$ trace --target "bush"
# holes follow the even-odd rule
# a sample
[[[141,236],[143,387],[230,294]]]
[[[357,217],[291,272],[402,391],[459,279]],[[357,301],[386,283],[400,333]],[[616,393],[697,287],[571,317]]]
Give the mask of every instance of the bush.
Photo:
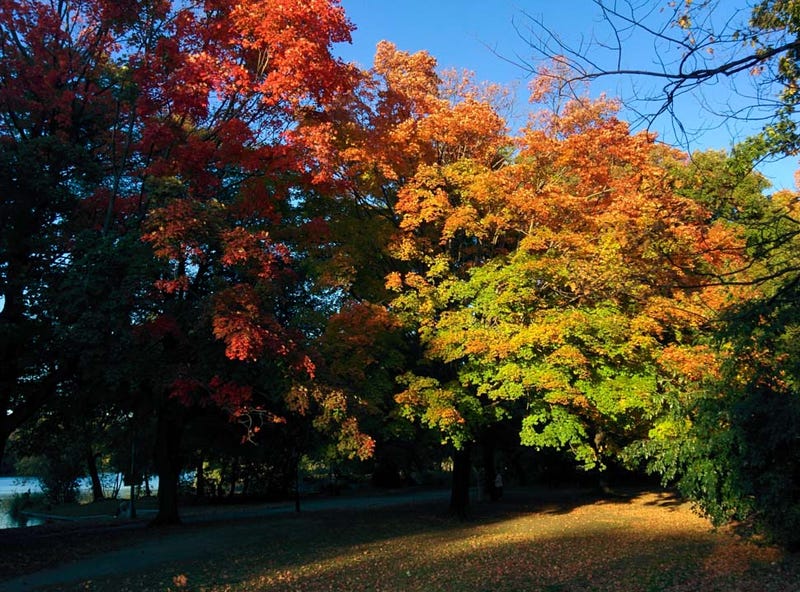
[[[10,517],[22,527],[27,522],[27,518],[22,514],[27,510],[40,505],[44,502],[44,495],[38,493],[34,494],[27,492],[25,493],[16,493],[5,502],[5,510]]]
[[[57,504],[77,501],[79,489],[79,480],[83,475],[83,467],[67,455],[49,456],[34,456],[24,457],[17,462],[17,473],[30,475],[37,478],[43,493],[49,502]]]

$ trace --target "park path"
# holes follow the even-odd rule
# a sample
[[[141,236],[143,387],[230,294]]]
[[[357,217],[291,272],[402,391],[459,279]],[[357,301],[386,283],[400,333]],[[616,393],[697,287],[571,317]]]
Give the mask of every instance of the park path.
[[[182,518],[186,526],[207,522],[218,524],[213,533],[206,529],[172,529],[126,547],[0,582],[0,589],[4,592],[27,592],[50,587],[75,585],[85,581],[111,576],[138,573],[162,564],[200,558],[218,552],[223,539],[236,540],[248,535],[246,531],[254,529],[254,523],[247,518],[263,518],[273,515],[286,515],[294,512],[294,504],[267,505],[216,511],[209,514],[188,512]],[[414,491],[377,496],[343,497],[309,500],[303,500],[301,509],[303,513],[348,509],[364,510],[404,505],[446,501],[450,491],[436,490]]]

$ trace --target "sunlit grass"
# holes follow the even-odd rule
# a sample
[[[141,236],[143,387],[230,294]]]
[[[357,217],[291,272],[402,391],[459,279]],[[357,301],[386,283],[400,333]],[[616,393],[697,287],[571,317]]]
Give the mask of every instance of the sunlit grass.
[[[447,517],[434,507],[322,513],[211,527],[190,536],[215,536],[215,551],[191,560],[168,563],[151,573],[89,583],[79,590],[193,590],[210,592],[352,590],[415,591],[466,591],[595,590],[634,591],[743,590],[786,591],[799,589],[800,568],[796,559],[783,556],[777,549],[745,542],[726,531],[714,531],[707,522],[664,494],[645,494],[630,499],[600,500],[589,499],[547,503],[522,497],[497,504],[478,504],[471,520],[463,523]]]
[[[753,564],[767,564],[779,559],[776,549],[759,548],[710,531],[708,523],[682,508],[668,509],[660,505],[658,496],[640,497],[629,504],[595,503],[564,511],[548,511],[518,515],[470,525],[444,524],[432,532],[396,537],[375,543],[347,545],[338,555],[319,560],[302,561],[278,570],[268,570],[235,586],[218,588],[228,590],[487,590],[652,590],[683,585],[690,590],[702,582],[726,590],[737,587],[733,576],[740,576]]]

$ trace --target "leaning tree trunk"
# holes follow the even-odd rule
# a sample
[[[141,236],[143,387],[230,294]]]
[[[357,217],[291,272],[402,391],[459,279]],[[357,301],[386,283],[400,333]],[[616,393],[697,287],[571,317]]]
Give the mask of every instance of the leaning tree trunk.
[[[453,473],[450,504],[450,511],[455,515],[462,519],[466,519],[469,502],[469,488],[471,464],[470,449],[470,444],[465,444],[463,448],[455,450],[453,458]]]
[[[168,403],[159,409],[157,421],[155,449],[155,464],[159,480],[158,495],[158,512],[151,525],[160,525],[179,524],[178,501],[179,478],[181,470],[180,453],[180,444],[183,428],[183,421],[182,412],[172,404]]]

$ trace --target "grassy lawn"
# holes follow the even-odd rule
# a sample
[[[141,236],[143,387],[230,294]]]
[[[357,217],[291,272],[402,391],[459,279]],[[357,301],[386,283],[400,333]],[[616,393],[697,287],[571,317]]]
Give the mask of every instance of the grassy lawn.
[[[36,502],[26,508],[25,512],[43,515],[55,515],[67,518],[78,519],[103,517],[114,518],[121,504],[126,503],[124,499],[109,499],[96,502],[87,502],[67,504],[52,505],[40,498]],[[135,506],[137,511],[141,510],[147,513],[155,512],[157,505],[156,499],[153,497],[136,500]]]
[[[665,493],[652,493],[602,500],[578,494],[516,493],[497,504],[476,504],[472,518],[464,523],[445,516],[440,505],[354,511],[332,511],[198,524],[167,531],[155,531],[151,537],[135,539],[136,546],[156,537],[164,549],[163,561],[154,568],[82,583],[73,590],[124,591],[152,590],[235,591],[359,591],[599,591],[744,591],[787,592],[800,590],[800,559],[768,546],[747,542],[726,531],[714,531],[709,524]]]
[[[85,581],[71,587],[55,586],[51,590],[137,591],[142,590],[216,592],[325,590],[342,591],[565,591],[742,591],[787,592],[800,590],[800,557],[782,554],[778,549],[745,541],[728,530],[716,530],[666,493],[647,493],[601,500],[581,492],[510,493],[501,503],[475,503],[472,517],[466,523],[446,516],[440,503],[366,510],[337,510],[218,520],[165,530],[137,529],[129,541],[118,540],[114,549],[129,549],[134,568],[120,569],[118,575]],[[136,568],[134,560],[148,546],[157,553],[158,563]],[[125,555],[114,560],[125,564]],[[111,560],[98,555],[97,562]]]

